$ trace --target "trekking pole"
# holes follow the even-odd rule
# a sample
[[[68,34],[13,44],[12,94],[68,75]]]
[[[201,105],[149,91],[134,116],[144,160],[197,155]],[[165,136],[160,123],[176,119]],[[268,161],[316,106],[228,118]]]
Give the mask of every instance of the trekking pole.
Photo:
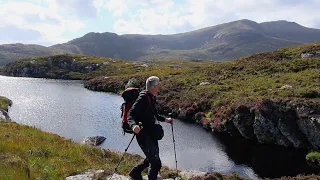
[[[136,135],[137,134],[134,134],[129,144],[125,150],[125,151],[117,165],[115,169],[114,168],[114,173],[112,175],[109,179],[110,180],[112,179],[115,173],[117,173],[119,167],[124,158],[124,157],[128,150],[132,142]]]
[[[125,150],[125,151],[116,167],[114,170],[114,172],[110,178],[107,180],[111,180],[113,177],[116,172],[117,174],[118,168],[123,160],[125,155],[127,152],[132,142],[136,135],[135,132],[127,147]],[[141,126],[142,124],[143,123],[139,122],[139,126],[140,126],[142,130],[143,127]]]
[[[177,176],[176,174],[177,178],[176,176],[177,179],[179,174],[178,173],[177,163],[178,163],[176,155],[176,153],[175,140],[173,127],[173,123],[172,121],[171,126],[173,140],[174,150],[175,158],[176,170]],[[173,115],[171,113],[170,112],[169,116]]]

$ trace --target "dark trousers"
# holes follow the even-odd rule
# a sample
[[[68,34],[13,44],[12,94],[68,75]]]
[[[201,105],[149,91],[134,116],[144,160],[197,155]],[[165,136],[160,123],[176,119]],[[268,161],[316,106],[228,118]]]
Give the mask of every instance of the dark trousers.
[[[162,166],[161,165],[161,161],[159,155],[159,150],[158,141],[156,140],[152,140],[150,136],[144,133],[140,133],[142,134],[137,135],[137,141],[140,147],[144,153],[146,157],[141,163],[136,166],[131,170],[130,174],[138,174],[140,175],[144,169],[148,168],[150,164],[150,169],[148,175],[148,179],[151,180],[156,180],[159,172]]]

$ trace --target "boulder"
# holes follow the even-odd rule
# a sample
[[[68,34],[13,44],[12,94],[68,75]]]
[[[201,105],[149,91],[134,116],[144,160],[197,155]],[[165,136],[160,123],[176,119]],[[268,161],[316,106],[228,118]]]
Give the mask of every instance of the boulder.
[[[268,100],[263,102],[262,103],[256,110],[255,113],[255,119],[253,127],[254,131],[254,133],[256,136],[259,143],[268,144],[275,144],[284,146],[289,147],[287,146],[292,146],[292,144],[281,132],[278,128],[278,122],[279,118],[278,115],[280,114],[278,105],[274,102]]]
[[[275,144],[288,147],[292,146],[298,148],[306,148],[310,146],[310,140],[308,141],[305,134],[309,134],[312,132],[303,132],[300,126],[309,126],[300,122],[300,118],[296,110],[296,106],[289,102],[274,102],[269,100],[265,100],[255,109],[255,119],[253,127],[255,136],[260,143],[267,144]],[[310,130],[314,133],[317,129]],[[315,136],[311,138],[315,141]]]
[[[303,53],[301,54],[301,58],[316,58],[320,57],[320,52],[315,52],[317,53]]]
[[[94,180],[96,176],[100,176],[100,175],[104,174],[105,171],[103,170],[92,170],[88,172],[85,172],[87,173],[72,176],[66,177],[66,180]]]
[[[301,58],[310,58],[314,57],[314,54],[310,53],[302,53],[301,56]]]
[[[78,175],[66,177],[66,180],[93,180],[94,176],[94,174],[92,173],[87,173],[79,175]]]
[[[251,112],[250,108],[242,105],[238,107],[237,107],[235,111],[235,115],[234,118],[232,118],[234,125],[238,130],[243,137],[247,139],[255,139],[255,137],[253,127],[255,116],[253,112]]]
[[[190,171],[182,171],[178,174],[180,175],[182,179],[189,179],[200,176],[204,176],[208,173],[204,172],[192,170],[188,170]]]
[[[311,115],[307,117],[301,117],[303,118],[298,121],[298,125],[300,129],[304,134],[312,146],[314,150],[320,150],[320,115]]]
[[[292,89],[294,87],[290,85],[285,85],[280,88],[282,90],[288,89]]]
[[[104,62],[103,61],[102,66],[106,66],[109,65],[109,62]]]
[[[88,145],[97,146],[101,144],[105,141],[106,138],[102,136],[95,136],[91,137],[86,137],[83,142],[83,143]]]
[[[202,86],[206,86],[212,84],[209,82],[203,82],[198,85]]]
[[[10,121],[10,118],[7,112],[4,110],[0,108],[0,121]]]

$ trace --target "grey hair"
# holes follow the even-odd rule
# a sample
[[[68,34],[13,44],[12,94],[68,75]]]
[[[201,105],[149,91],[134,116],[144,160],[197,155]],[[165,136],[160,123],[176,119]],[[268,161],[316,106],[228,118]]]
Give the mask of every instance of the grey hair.
[[[160,80],[159,78],[155,76],[153,76],[149,77],[146,81],[146,90],[148,90],[148,91],[153,89],[155,86],[159,85],[160,81]]]

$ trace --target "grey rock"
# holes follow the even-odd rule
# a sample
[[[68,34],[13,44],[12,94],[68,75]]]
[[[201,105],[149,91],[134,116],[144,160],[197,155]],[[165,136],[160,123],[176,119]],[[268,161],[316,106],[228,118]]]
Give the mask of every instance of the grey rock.
[[[279,106],[278,104],[271,101],[266,101],[262,103],[260,107],[256,109],[255,114],[255,121],[253,126],[254,130],[254,134],[256,135],[258,142],[265,144],[275,144],[284,146],[289,147],[287,146],[292,146],[292,144],[281,132],[278,127],[279,117],[280,112],[279,110]]]
[[[278,129],[276,124],[275,124],[269,119],[263,116],[262,114],[258,113],[257,115],[256,113],[255,121],[253,126],[255,135],[256,135],[258,142],[264,144],[275,144],[285,146],[287,147],[292,145],[289,141],[285,136],[281,134],[280,130]]]
[[[86,173],[73,176],[66,177],[66,180],[94,180],[94,177],[104,173],[104,170],[90,170],[92,171],[86,172]]]
[[[11,121],[11,120],[7,112],[7,111],[4,110],[0,108],[0,121]]]
[[[292,89],[294,87],[290,85],[285,85],[280,88],[282,90],[288,89]]]
[[[106,138],[102,136],[94,136],[92,137],[86,137],[83,142],[85,144],[91,145],[93,146],[97,146],[101,144],[105,141]]]
[[[255,139],[254,131],[253,130],[253,126],[255,118],[254,113],[251,112],[250,108],[249,108],[245,106],[240,106],[235,110],[235,114],[234,118],[232,118],[234,125],[238,130],[242,136],[248,139]]]
[[[320,117],[318,116],[312,116],[314,117],[309,117],[300,119],[298,122],[299,127],[306,137],[311,144],[313,148],[313,149],[320,150]]]
[[[203,82],[198,85],[202,86],[206,86],[212,84],[209,82]]]
[[[315,52],[317,53],[303,53],[301,54],[301,58],[316,58],[320,57],[320,52]]]
[[[92,173],[87,173],[85,174],[84,174],[72,176],[67,177],[66,180],[93,180],[94,176],[94,174]]]
[[[178,174],[184,179],[190,179],[194,177],[200,176],[204,176],[208,173],[204,172],[192,170],[188,170],[190,171],[182,171]]]
[[[301,58],[310,58],[314,57],[314,54],[308,53],[302,53],[301,56]]]

